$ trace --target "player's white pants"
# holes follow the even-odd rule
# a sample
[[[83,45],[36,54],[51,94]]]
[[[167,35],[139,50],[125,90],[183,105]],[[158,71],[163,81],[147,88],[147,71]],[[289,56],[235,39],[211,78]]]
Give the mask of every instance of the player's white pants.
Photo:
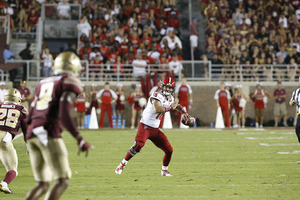
[[[14,171],[17,173],[18,159],[16,151],[14,148],[12,141],[12,140],[4,142],[3,140],[6,135],[7,133],[8,132],[0,131],[0,159],[2,162],[7,171],[13,170]]]

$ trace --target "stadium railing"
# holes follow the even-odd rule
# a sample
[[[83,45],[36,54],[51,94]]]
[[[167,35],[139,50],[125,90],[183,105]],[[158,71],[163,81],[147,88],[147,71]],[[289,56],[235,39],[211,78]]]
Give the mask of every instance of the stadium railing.
[[[291,66],[289,65],[276,65],[278,64],[270,65],[236,65],[232,64],[228,65],[217,65],[213,64],[209,61],[180,61],[184,69],[178,73],[176,77],[180,80],[183,75],[190,81],[234,81],[238,82],[247,81],[275,81],[279,80],[286,81],[294,81],[298,80],[298,75],[297,70],[300,65]],[[81,81],[133,81],[138,79],[133,77],[132,68],[134,66],[123,64],[119,65],[113,64],[91,64],[86,60],[81,60],[83,70],[81,76]],[[27,76],[29,81],[37,81],[43,79],[43,61],[39,60],[10,60],[5,63],[20,63],[20,67],[26,64],[27,70]],[[156,72],[159,74],[166,72],[173,72],[169,68],[168,64],[161,65],[157,64],[154,64],[146,66],[146,73]],[[0,76],[1,78],[1,71]]]

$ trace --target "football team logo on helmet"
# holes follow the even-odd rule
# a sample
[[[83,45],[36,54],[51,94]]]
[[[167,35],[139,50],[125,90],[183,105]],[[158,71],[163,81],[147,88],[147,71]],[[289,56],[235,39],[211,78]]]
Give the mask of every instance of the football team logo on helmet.
[[[164,79],[161,84],[162,93],[167,96],[168,96],[173,94],[175,90],[176,84],[173,78],[169,77],[168,77]]]
[[[58,55],[54,61],[54,64],[53,69],[54,75],[62,74],[63,73],[68,73],[77,76],[79,76],[81,72],[82,68],[81,63],[79,57],[75,54],[71,52],[62,52],[62,53]]]
[[[21,100],[22,100],[21,94],[18,90],[14,88],[11,88],[7,90],[4,94],[4,102],[10,102],[18,104],[21,104]]]

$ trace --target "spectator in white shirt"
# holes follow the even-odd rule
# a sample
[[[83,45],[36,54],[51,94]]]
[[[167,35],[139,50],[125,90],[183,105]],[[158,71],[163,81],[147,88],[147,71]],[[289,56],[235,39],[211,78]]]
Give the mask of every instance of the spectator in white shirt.
[[[0,104],[3,104],[4,100],[4,94],[6,90],[5,87],[5,82],[0,82]]]
[[[43,51],[42,56],[44,65],[43,66],[43,73],[45,77],[47,77],[51,76],[51,74],[52,70],[51,70],[53,62],[53,57],[50,53],[49,49],[47,48],[46,47]]]
[[[92,29],[90,25],[87,20],[86,16],[84,16],[80,19],[80,23],[77,26],[77,28],[79,32],[79,36],[82,36],[80,35],[85,34],[88,38],[90,37],[92,33],[91,32]]]
[[[155,59],[157,64],[158,62],[160,57],[160,53],[156,47],[154,42],[152,42],[151,45],[151,49],[148,53],[147,56],[149,56]]]
[[[60,2],[59,1],[57,8],[58,14],[61,20],[62,19],[70,19],[70,15],[71,17],[70,12],[71,8],[68,2],[68,0],[64,0]]]
[[[147,63],[144,59],[143,61],[142,58],[141,52],[138,52],[136,56],[136,57],[135,61],[134,59],[132,63],[133,69],[133,76],[134,78],[144,76],[146,75],[146,71]]]
[[[164,47],[164,43],[163,43],[165,39],[167,40],[168,44],[169,47],[169,43],[172,47],[172,45],[171,43],[174,43],[174,47],[177,42],[179,48],[182,49],[182,43],[180,39],[178,39],[180,38],[176,36],[173,31],[169,31],[167,36],[163,37],[160,44],[161,44],[162,47]]]
[[[286,30],[288,27],[288,21],[284,13],[282,12],[280,15],[278,22],[279,26],[281,22],[282,24],[283,22],[283,26]]]
[[[176,54],[173,56],[173,60],[169,62],[169,68],[175,76],[178,76],[183,69],[183,67],[181,63],[181,62],[178,61],[178,58]]]

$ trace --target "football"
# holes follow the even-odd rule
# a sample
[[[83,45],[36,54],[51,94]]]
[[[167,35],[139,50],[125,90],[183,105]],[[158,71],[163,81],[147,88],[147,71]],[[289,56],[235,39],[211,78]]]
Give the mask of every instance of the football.
[[[189,116],[191,115],[185,114],[182,116],[182,118],[181,122],[185,125],[192,126],[194,125],[196,120],[194,119],[196,118]]]

